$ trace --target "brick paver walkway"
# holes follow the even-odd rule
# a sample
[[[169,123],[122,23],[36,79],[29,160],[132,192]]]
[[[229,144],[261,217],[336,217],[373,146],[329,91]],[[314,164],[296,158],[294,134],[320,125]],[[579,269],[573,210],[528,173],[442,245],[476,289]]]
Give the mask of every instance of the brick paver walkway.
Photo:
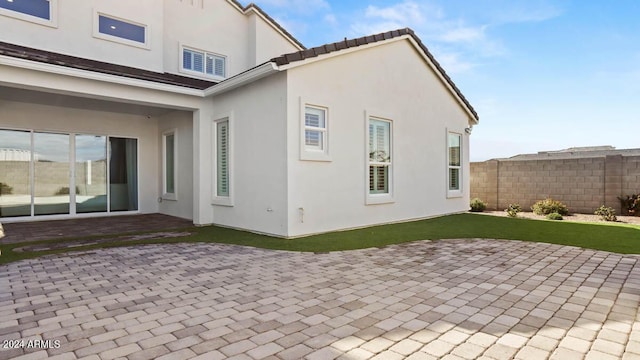
[[[2,345],[19,347],[0,350],[0,358],[107,359],[302,359],[438,359],[583,359],[640,358],[640,323],[637,310],[640,299],[640,266],[636,257],[548,244],[491,240],[448,240],[416,242],[377,249],[317,254],[274,251],[218,244],[171,244],[108,249],[21,261],[0,267],[0,338]]]

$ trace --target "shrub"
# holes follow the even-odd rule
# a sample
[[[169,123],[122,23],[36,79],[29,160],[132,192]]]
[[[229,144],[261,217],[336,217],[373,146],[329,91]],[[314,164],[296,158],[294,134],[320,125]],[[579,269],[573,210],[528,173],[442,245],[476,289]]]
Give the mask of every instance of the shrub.
[[[602,205],[602,206],[597,209],[594,213],[594,214],[599,216],[601,220],[608,221],[617,221],[617,218],[615,214],[615,210],[613,208]]]
[[[522,211],[521,206],[518,204],[509,204],[506,210],[508,216],[513,218],[517,217],[517,214]]]
[[[561,215],[568,215],[569,213],[567,206],[561,202],[550,198],[546,198],[548,199],[537,201],[531,208],[534,213],[538,215],[547,215],[553,213],[557,213]]]
[[[471,211],[474,212],[482,212],[486,209],[486,205],[482,200],[478,198],[473,198],[470,203]]]
[[[625,209],[629,215],[640,215],[640,194],[634,194],[630,195],[626,195],[625,197],[618,197],[621,203],[623,209]]]
[[[7,184],[2,182],[0,182],[0,195],[8,195],[12,194],[13,188]]]
[[[553,212],[546,215],[546,219],[551,220],[563,220],[563,216],[559,213],[555,212]]]

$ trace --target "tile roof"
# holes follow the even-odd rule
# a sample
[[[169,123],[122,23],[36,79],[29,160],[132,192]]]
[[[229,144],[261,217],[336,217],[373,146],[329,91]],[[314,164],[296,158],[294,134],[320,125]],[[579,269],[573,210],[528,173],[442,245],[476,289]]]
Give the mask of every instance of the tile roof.
[[[535,154],[520,154],[507,158],[493,159],[496,160],[504,161],[535,160],[548,160],[563,159],[586,158],[592,158],[616,155],[629,156],[640,156],[640,148],[624,149],[617,149],[611,146],[595,146],[593,147],[576,147],[567,149],[552,151],[541,151]]]
[[[297,39],[284,28],[280,24],[257,5],[254,3],[249,3],[247,6],[243,7],[241,3],[237,0],[229,0],[232,2],[239,8],[244,12],[246,12],[251,9],[253,9],[259,13],[263,16],[269,21],[279,30],[292,41],[298,45],[302,50],[307,48]]]
[[[0,42],[0,55],[8,56],[21,59],[56,65],[77,69],[90,71],[148,81],[202,90],[210,87],[216,84],[215,82],[192,78],[173,74],[156,72],[125,66],[56,53],[22,46],[3,42]]]
[[[337,42],[323,45],[287,54],[271,59],[278,66],[286,65],[294,62],[316,57],[320,55],[378,42],[406,35],[411,36],[447,82],[464,103],[477,120],[479,119],[477,112],[464,96],[459,89],[423,43],[414,32],[411,28],[405,28],[378,34],[366,36],[354,39],[347,39]]]

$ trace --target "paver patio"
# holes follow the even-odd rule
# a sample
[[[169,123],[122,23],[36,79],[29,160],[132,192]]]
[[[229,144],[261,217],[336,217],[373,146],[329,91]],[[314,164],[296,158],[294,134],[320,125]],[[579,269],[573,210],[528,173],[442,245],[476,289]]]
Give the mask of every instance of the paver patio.
[[[369,359],[472,359],[476,358],[497,359],[640,359],[640,323],[637,312],[640,299],[640,267],[637,257],[549,244],[493,240],[445,240],[416,242],[376,249],[314,254],[267,250],[220,244],[170,244],[116,248],[32,259],[0,266],[0,339],[5,348],[10,340],[25,340],[25,344],[16,349],[0,349],[0,359],[189,359],[263,359]],[[49,349],[25,348],[29,339],[60,341],[47,344]]]

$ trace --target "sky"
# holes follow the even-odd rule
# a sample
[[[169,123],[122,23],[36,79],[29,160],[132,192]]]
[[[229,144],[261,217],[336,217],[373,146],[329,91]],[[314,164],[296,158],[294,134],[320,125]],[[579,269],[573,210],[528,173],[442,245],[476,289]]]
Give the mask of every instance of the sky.
[[[640,20],[640,0],[601,1],[595,0],[374,0],[367,1],[337,0],[255,0],[255,2],[306,46],[311,47],[342,40],[407,27],[414,30],[479,114],[480,122],[473,130],[470,140],[470,160],[477,161],[514,156],[518,154],[585,146],[612,145],[619,149],[640,148],[640,117],[636,109],[640,103]]]

